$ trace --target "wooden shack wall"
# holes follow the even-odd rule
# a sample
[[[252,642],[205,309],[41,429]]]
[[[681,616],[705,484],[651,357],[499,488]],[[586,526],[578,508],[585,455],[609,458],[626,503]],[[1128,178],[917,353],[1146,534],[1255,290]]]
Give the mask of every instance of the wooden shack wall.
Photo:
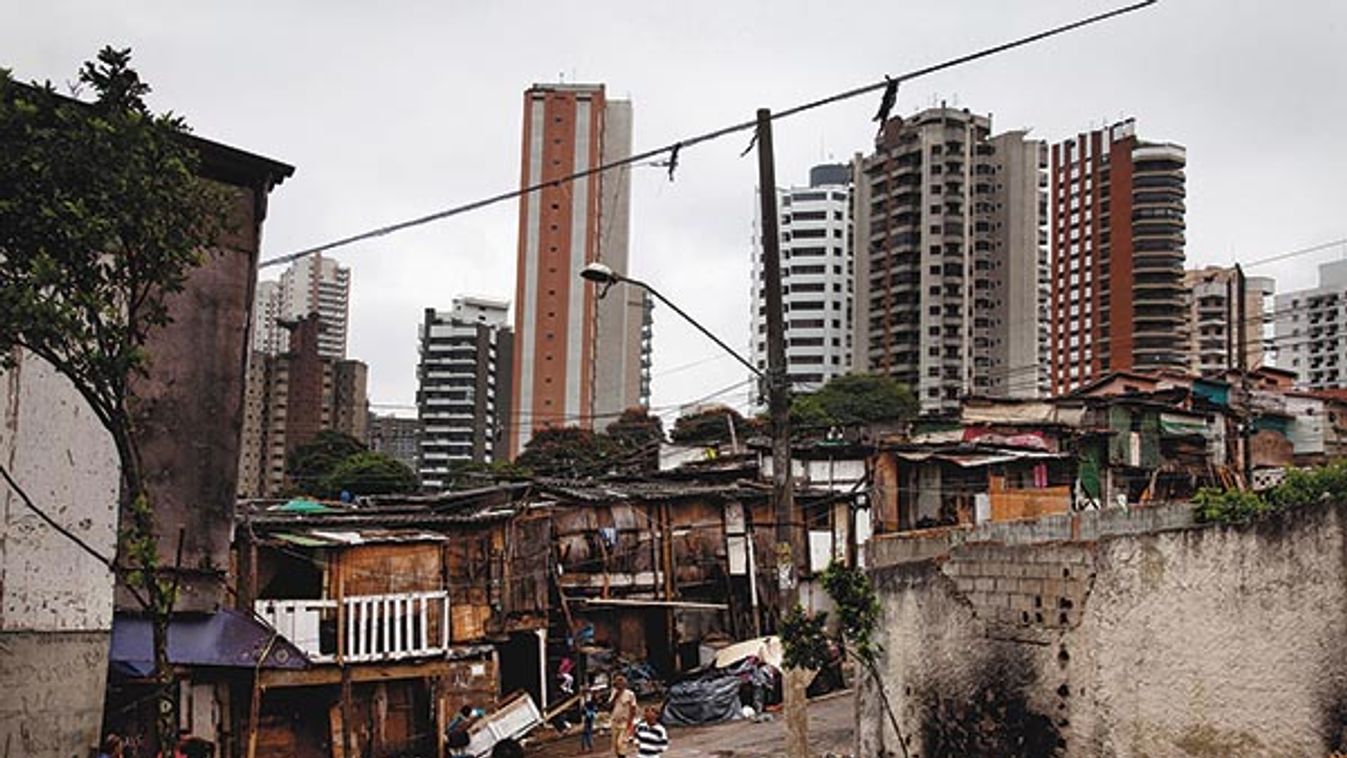
[[[503,570],[504,522],[490,525],[457,530],[444,545],[444,561],[451,606],[451,639],[456,644],[480,641],[488,635],[491,624],[494,604],[498,603]]]
[[[410,592],[435,591],[445,588],[442,567],[441,542],[412,543],[402,542],[351,546],[343,550],[340,557],[340,569],[345,596],[387,594]]]
[[[552,555],[553,533],[551,520],[547,514],[542,513],[516,518],[507,524],[503,546],[506,566],[502,590],[502,608],[505,615],[504,626],[510,630],[545,626],[550,603],[551,574],[553,570]]]

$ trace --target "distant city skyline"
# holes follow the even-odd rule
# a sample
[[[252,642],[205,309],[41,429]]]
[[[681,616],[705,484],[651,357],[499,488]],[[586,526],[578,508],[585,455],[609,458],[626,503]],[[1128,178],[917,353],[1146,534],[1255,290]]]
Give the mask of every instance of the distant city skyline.
[[[601,1],[578,8],[527,6],[531,24],[519,24],[520,3],[448,4],[391,16],[375,6],[250,3],[209,7],[150,2],[133,14],[111,5],[61,0],[25,7],[0,29],[6,64],[20,80],[49,79],[61,87],[104,44],[132,47],[153,108],[183,114],[196,130],[303,167],[269,203],[262,256],[281,254],[519,186],[520,91],[536,81],[601,81],[637,109],[632,147],[642,150],[753,116],[756,107],[782,108],[1123,4],[1034,0],[1009,5],[960,0],[920,7],[843,2],[829,6],[829,19],[863,19],[863,23],[817,24],[805,3],[782,0],[769,15],[753,4],[694,3],[643,6]],[[1291,12],[1274,12],[1263,4],[1193,0],[1161,3],[1101,26],[902,85],[894,114],[908,116],[943,99],[992,113],[1001,129],[1032,127],[1029,137],[1054,143],[1130,114],[1152,135],[1187,146],[1187,264],[1195,266],[1250,260],[1345,237],[1337,181],[1347,168],[1335,126],[1347,120],[1347,102],[1333,95],[1347,71],[1339,40],[1347,22],[1339,2],[1302,2]],[[671,183],[666,167],[637,166],[630,172],[633,240],[629,272],[652,283],[735,347],[749,343],[749,226],[757,181],[753,156],[741,157],[747,134],[684,149]],[[331,256],[353,273],[348,352],[370,363],[369,392],[378,407],[415,405],[416,329],[423,307],[458,291],[511,299],[516,267],[517,206],[505,204],[341,250]],[[743,380],[743,369],[666,310],[657,310],[652,402],[657,408],[706,396]],[[842,160],[873,143],[877,98],[862,98],[778,123],[775,133],[777,177],[798,177],[816,163]],[[1339,246],[1277,266],[1251,267],[1250,276],[1275,275],[1284,291],[1316,286],[1316,264],[1343,256]],[[443,76],[446,64],[491,60],[468,76]],[[1279,136],[1250,153],[1251,130]],[[264,57],[237,55],[241,39],[270,53]],[[827,51],[824,55],[781,55],[783,50]],[[770,68],[743,66],[745,60],[771,61]],[[590,44],[602,20],[604,45]],[[360,52],[334,58],[333,48]]]

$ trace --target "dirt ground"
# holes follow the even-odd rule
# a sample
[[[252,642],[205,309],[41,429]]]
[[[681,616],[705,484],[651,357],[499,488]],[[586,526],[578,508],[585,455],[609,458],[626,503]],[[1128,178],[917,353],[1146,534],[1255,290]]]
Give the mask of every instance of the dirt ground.
[[[669,729],[671,746],[664,758],[779,758],[783,751],[784,723],[777,712],[772,721],[759,723],[739,721],[700,727],[673,727]],[[815,756],[822,756],[829,752],[839,755],[849,755],[853,751],[855,706],[854,693],[849,690],[831,694],[812,701],[809,708],[809,732],[811,749]],[[537,746],[528,752],[529,758],[565,758],[584,755],[609,756],[607,734],[595,735],[596,751],[589,755],[580,750],[578,735],[572,735]]]

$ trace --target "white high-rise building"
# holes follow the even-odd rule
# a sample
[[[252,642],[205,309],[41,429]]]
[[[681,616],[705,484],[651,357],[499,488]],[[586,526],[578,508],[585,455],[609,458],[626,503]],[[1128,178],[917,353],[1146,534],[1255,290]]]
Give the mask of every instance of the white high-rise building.
[[[473,297],[456,297],[450,311],[427,309],[420,330],[420,358],[417,402],[421,431],[417,464],[423,488],[438,489],[445,486],[451,463],[471,461],[485,463],[504,458],[506,449],[505,428],[508,423],[512,380],[513,333],[508,320],[509,302]]]
[[[346,357],[346,349],[350,278],[350,269],[338,265],[334,260],[315,255],[297,260],[281,276],[279,287],[281,318],[296,320],[316,311],[320,320],[319,355],[323,358],[338,360]]]
[[[1317,287],[1278,294],[1275,298],[1275,332],[1274,341],[1277,351],[1277,367],[1297,373],[1297,386],[1313,389],[1326,389],[1347,386],[1347,260],[1326,263],[1319,265],[1319,283]]]
[[[283,318],[282,309],[281,284],[275,281],[259,281],[255,293],[254,322],[251,346],[252,351],[272,355],[278,355],[286,352],[288,345],[288,331],[278,323]]]
[[[849,164],[831,164],[812,167],[808,187],[777,188],[787,369],[793,392],[814,392],[835,376],[851,372],[853,365],[854,256],[852,242],[851,193],[853,169]],[[755,366],[767,369],[766,280],[761,239],[761,209],[755,212],[752,267],[752,339],[750,350]]]

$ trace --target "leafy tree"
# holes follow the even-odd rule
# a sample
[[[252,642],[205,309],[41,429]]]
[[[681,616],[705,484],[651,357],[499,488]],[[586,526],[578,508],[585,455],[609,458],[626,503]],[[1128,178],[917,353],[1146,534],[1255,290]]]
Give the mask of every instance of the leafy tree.
[[[783,665],[793,668],[820,669],[830,663],[832,649],[840,649],[863,666],[876,688],[904,755],[909,755],[878,665],[879,644],[873,639],[881,617],[881,609],[869,577],[860,569],[833,561],[821,575],[822,585],[832,600],[837,612],[837,623],[831,625],[834,630],[830,635],[827,612],[811,615],[798,605],[789,611],[782,620]]]
[[[605,473],[620,456],[620,451],[616,443],[608,436],[575,426],[542,429],[534,434],[515,463],[538,476],[564,478],[583,478]]]
[[[122,526],[118,558],[110,563],[153,620],[155,677],[159,685],[156,729],[161,744],[172,744],[177,715],[167,651],[167,629],[178,589],[172,576],[161,569],[153,503],[146,485],[138,437],[133,378],[145,375],[151,357],[145,349],[150,333],[171,321],[166,298],[182,290],[188,275],[224,232],[230,202],[224,190],[198,176],[199,159],[182,137],[189,130],[181,117],[151,114],[143,99],[150,89],[130,66],[130,51],[106,48],[80,69],[79,82],[93,91],[92,103],[59,96],[51,86],[19,86],[4,69],[0,74],[0,350],[12,367],[19,347],[40,358],[70,380],[114,442],[119,459],[126,519]]]
[[[610,424],[605,433],[615,444],[621,458],[617,467],[625,473],[651,473],[659,470],[659,448],[664,439],[662,420],[641,407],[628,408],[617,420]]]
[[[735,435],[741,443],[752,431],[748,422],[735,410],[726,406],[716,406],[693,413],[681,416],[676,421],[670,437],[674,443],[693,445],[713,445],[731,443],[730,429],[732,423]]]
[[[792,423],[804,427],[820,427],[881,422],[906,419],[916,414],[918,405],[910,390],[890,377],[873,374],[847,374],[834,378],[813,394],[798,396],[791,405]]]
[[[418,486],[416,475],[406,465],[380,452],[358,452],[341,461],[327,474],[323,477],[317,489],[319,496],[336,498],[344,491],[356,496],[406,493],[415,491]]]
[[[287,457],[286,474],[295,492],[307,492],[320,496],[325,496],[319,489],[330,475],[347,459],[367,451],[366,445],[351,436],[331,430],[322,430],[311,441],[294,449]]]

